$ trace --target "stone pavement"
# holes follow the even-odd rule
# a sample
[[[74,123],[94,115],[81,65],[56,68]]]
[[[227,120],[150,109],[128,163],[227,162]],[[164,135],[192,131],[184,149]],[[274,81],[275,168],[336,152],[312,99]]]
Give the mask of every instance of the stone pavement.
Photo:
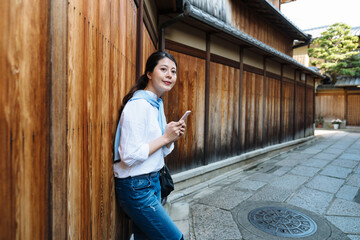
[[[166,205],[167,210],[174,221],[184,233],[187,240],[205,240],[264,239],[268,240],[279,239],[329,239],[338,240],[345,239],[360,240],[360,131],[344,130],[315,130],[316,138],[289,151],[267,159],[261,159],[249,165],[226,174],[220,181],[213,182],[189,195],[176,199],[171,200]],[[279,229],[274,231],[274,225],[278,226],[281,222]],[[270,207],[264,211],[257,208]],[[301,231],[295,230],[300,227]]]

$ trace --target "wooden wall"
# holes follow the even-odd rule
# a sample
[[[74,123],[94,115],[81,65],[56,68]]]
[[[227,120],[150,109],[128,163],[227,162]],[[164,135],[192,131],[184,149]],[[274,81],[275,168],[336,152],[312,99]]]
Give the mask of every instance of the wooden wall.
[[[204,125],[205,121],[204,117],[205,107],[205,60],[191,56],[178,53],[173,51],[168,51],[173,55],[177,62],[178,67],[177,72],[177,82],[172,90],[164,96],[164,105],[167,121],[178,121],[185,111],[190,110],[192,111],[190,115],[187,119],[187,132],[185,136],[177,142],[174,150],[167,159],[167,165],[168,163],[173,171],[178,171],[202,165],[204,153]]]
[[[211,54],[211,60],[209,66],[209,76],[207,80],[205,53],[168,40],[166,46],[167,46],[178,62],[178,81],[175,86],[164,98],[166,113],[168,121],[177,120],[187,110],[193,111],[187,121],[187,131],[185,137],[178,142],[173,153],[167,157],[167,163],[174,174],[175,173],[211,163],[264,147],[312,135],[314,118],[313,109],[314,92],[312,79],[305,83],[299,80],[300,72],[296,70],[296,80],[272,73],[267,72],[264,77],[264,70],[245,65],[241,74],[240,63]],[[209,98],[206,102],[207,81],[208,81]],[[206,126],[208,126],[208,132],[204,132]]]
[[[293,40],[289,37],[283,34],[283,32],[275,27],[270,23],[256,13],[253,9],[249,8],[246,4],[239,1],[231,1],[232,19],[231,25],[236,28],[255,38],[279,51],[292,57],[293,52],[292,47]]]
[[[210,66],[210,73],[209,86],[210,90],[209,99],[209,114],[208,112],[209,119],[207,119],[209,126],[208,138],[206,142],[207,146],[207,156],[205,164],[217,161],[218,160],[237,155],[238,141],[239,141],[238,132],[239,102],[239,70],[235,69],[232,67],[217,63],[211,61]]]
[[[50,236],[48,231],[49,223],[49,214],[50,204],[48,200],[49,194],[49,144],[49,99],[50,95],[47,71],[47,65],[49,61],[49,48],[47,44],[50,39],[48,33],[49,29],[48,12],[49,2],[40,0],[15,2],[6,0],[0,2],[0,120],[0,206],[0,239],[46,239]]]
[[[347,112],[347,125],[354,126],[360,126],[360,94],[350,94],[349,93],[347,103],[348,101]]]
[[[346,125],[353,126],[360,126],[360,94],[358,90],[349,90],[338,88],[339,89],[325,90],[318,90],[316,97],[315,117],[321,116],[328,120],[336,119],[347,120]]]
[[[0,22],[5,24],[0,24],[0,44],[2,51],[0,58],[0,137],[1,149],[0,174],[2,183],[0,189],[0,239],[103,239],[128,238],[128,222],[124,217],[120,218],[115,199],[112,167],[113,143],[122,98],[135,82],[136,54],[137,5],[133,0],[121,1],[71,0],[65,3],[61,1],[24,1],[17,3],[10,1],[0,1]],[[143,26],[144,36],[143,44],[144,60],[155,48],[146,30]],[[64,59],[57,60],[59,52]],[[62,24],[64,28],[56,28]],[[63,138],[63,142],[56,141]]]
[[[345,94],[343,93],[333,93],[335,94],[327,93],[317,93],[316,95],[316,99],[315,101],[316,105],[315,110],[316,108],[316,116],[317,116],[321,115],[322,117],[331,119],[336,118],[345,119]]]

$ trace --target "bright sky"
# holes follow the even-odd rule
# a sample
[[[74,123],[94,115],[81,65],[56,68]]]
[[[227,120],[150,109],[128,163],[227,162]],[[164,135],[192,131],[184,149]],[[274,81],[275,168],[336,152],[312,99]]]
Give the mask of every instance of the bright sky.
[[[328,25],[339,22],[345,23],[353,27],[360,26],[360,0],[297,0],[294,2],[287,3],[281,5],[281,12],[297,26],[303,30],[311,28],[323,26]]]

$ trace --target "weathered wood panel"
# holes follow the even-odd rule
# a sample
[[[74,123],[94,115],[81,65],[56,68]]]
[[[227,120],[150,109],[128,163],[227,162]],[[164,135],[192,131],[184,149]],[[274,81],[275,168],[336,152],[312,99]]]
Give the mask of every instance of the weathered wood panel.
[[[292,39],[284,34],[263,18],[258,15],[253,9],[249,8],[246,4],[239,1],[230,1],[232,21],[231,25],[253,37],[287,55],[292,56]]]
[[[265,146],[269,145],[273,145],[279,143],[280,123],[280,81],[276,79],[272,78],[266,78],[266,86],[265,109],[265,117],[264,124],[265,138],[266,142],[263,142]]]
[[[145,28],[145,24],[142,25],[144,25],[143,28],[144,34],[143,32],[144,37],[143,46],[142,48],[143,52],[142,67],[143,65],[142,73],[145,71],[146,61],[149,56],[154,52],[156,51],[156,47],[153,43],[150,35],[146,27]]]
[[[244,152],[250,151],[261,147],[262,142],[262,138],[263,104],[263,76],[257,74],[244,71],[243,75],[242,84],[242,110],[241,115],[242,121],[241,132],[241,142],[242,148]]]
[[[295,111],[295,139],[298,139],[304,137],[304,127],[305,121],[304,123],[305,111],[305,89],[303,85],[299,85],[297,82],[296,90]]]
[[[48,1],[26,1],[16,2],[4,0],[0,4],[0,99],[0,178],[1,182],[0,191],[0,239],[46,239],[50,236],[48,231],[49,227],[49,174],[48,167],[49,147],[48,143],[49,139],[49,95],[50,91],[47,76],[49,56],[49,24]]]
[[[75,238],[114,239],[121,229],[117,228],[115,224],[126,226],[121,233],[124,239],[128,233],[126,219],[117,219],[118,209],[115,202],[112,166],[112,141],[116,128],[118,117],[118,112],[122,98],[135,81],[136,31],[136,23],[137,9],[134,1],[107,1],[99,3],[95,1],[70,1],[68,11],[68,101],[68,193],[68,237]]]
[[[283,136],[283,141],[289,141],[293,139],[293,128],[294,100],[294,85],[295,84],[284,81],[283,84]]]
[[[66,11],[67,38],[63,56],[68,56],[63,65],[67,67],[67,81],[65,85],[66,97],[64,133],[67,138],[66,159],[61,165],[56,161],[57,169],[53,169],[51,180],[56,182],[50,182],[49,148],[50,130],[50,81],[51,75],[47,68],[50,64],[49,53],[51,44],[59,44],[56,38],[49,39],[48,2],[24,1],[18,4],[2,0],[0,7],[1,19],[0,31],[1,35],[0,42],[1,49],[7,49],[6,54],[1,54],[0,69],[1,75],[6,77],[0,79],[1,92],[0,111],[1,132],[0,140],[3,147],[0,152],[2,159],[9,159],[0,163],[2,185],[0,189],[1,216],[0,235],[6,239],[45,239],[49,238],[98,239],[114,239],[118,237],[128,240],[128,224],[126,219],[119,219],[115,200],[112,167],[112,141],[116,128],[121,99],[135,81],[135,50],[137,8],[134,1],[86,1],[68,1]],[[50,195],[49,184],[58,184],[65,175],[66,181],[65,187],[53,187]],[[51,210],[60,206],[66,205],[65,216],[63,211]],[[144,45],[147,45],[146,51],[154,51],[146,38]],[[63,236],[55,233],[60,230]]]
[[[164,95],[164,104],[167,121],[178,121],[185,111],[190,110],[192,111],[186,121],[187,129],[185,136],[176,143],[174,151],[167,158],[167,163],[172,172],[176,172],[193,167],[200,166],[202,162],[204,151],[204,136],[205,88],[205,60],[183,54],[178,53],[174,51],[168,51],[173,55],[177,62],[177,82],[172,90]]]
[[[239,70],[228,66],[212,62],[210,63],[210,83],[209,120],[209,128],[208,143],[209,156],[212,156],[211,159],[207,159],[208,162],[211,162],[233,156],[237,154],[237,149],[239,137],[238,134],[239,88]]]
[[[328,119],[332,119],[336,118],[345,119],[345,95],[344,93],[336,94],[327,94],[318,93],[316,96],[315,102],[316,116],[321,116]]]
[[[360,126],[360,95],[350,95],[349,93],[348,98],[348,114],[347,125],[354,126]]]
[[[306,119],[305,134],[305,138],[314,134],[314,130],[313,126],[314,122],[314,114],[313,109],[314,103],[314,90],[313,86],[307,86],[306,89],[307,93],[306,94]]]

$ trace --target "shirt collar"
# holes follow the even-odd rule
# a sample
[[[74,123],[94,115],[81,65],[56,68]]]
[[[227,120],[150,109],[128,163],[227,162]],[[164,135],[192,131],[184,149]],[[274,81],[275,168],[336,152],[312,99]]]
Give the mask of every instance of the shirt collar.
[[[145,90],[153,100],[158,101],[158,98],[156,94],[151,91],[147,90]]]

